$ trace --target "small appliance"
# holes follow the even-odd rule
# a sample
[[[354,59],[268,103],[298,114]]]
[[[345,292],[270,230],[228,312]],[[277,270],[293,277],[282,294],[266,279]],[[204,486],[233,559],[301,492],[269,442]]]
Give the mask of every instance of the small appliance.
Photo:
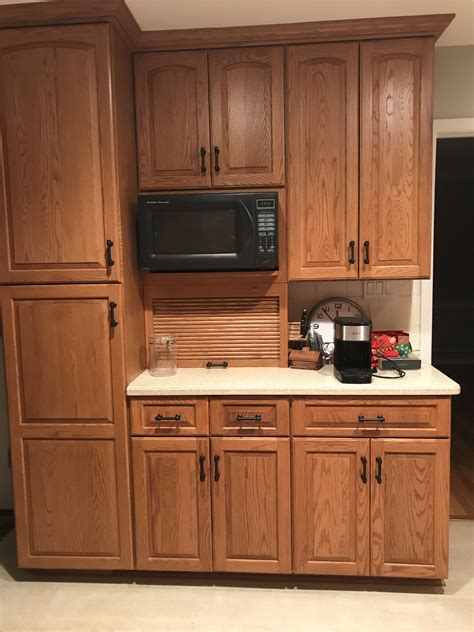
[[[157,272],[185,272],[247,270],[278,270],[278,192],[259,192],[209,193],[201,194],[139,195],[138,200],[138,260],[141,268]]]
[[[334,373],[337,379],[344,383],[363,384],[372,382],[371,358],[371,334],[372,324],[368,318],[362,316],[334,317]]]

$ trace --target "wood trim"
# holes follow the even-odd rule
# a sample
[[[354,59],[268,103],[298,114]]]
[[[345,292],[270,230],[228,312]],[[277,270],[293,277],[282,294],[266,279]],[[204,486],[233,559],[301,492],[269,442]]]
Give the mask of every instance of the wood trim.
[[[438,38],[454,18],[456,14],[430,14],[428,15],[385,17],[296,23],[210,28],[184,29],[156,31],[142,31],[138,44],[138,50],[173,50],[222,48],[257,45],[269,45],[317,42],[366,40],[424,36]]]

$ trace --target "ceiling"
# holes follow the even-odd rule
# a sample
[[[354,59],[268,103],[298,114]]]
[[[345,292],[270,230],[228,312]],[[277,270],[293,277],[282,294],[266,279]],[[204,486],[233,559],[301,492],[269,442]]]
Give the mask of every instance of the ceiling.
[[[456,18],[439,40],[438,46],[474,45],[474,0],[125,0],[143,30],[159,30],[278,23],[408,15],[416,15],[434,13],[456,13]],[[0,4],[12,4],[11,0],[0,0]],[[25,2],[36,0],[15,0]]]

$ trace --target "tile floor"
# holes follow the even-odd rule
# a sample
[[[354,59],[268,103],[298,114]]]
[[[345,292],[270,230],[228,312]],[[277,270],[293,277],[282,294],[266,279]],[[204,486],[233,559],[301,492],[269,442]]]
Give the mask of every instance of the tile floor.
[[[151,575],[134,580],[131,576],[80,577],[76,576],[60,577],[39,572],[21,571],[15,568],[13,531],[0,545],[0,632],[93,632],[334,632],[470,632],[474,629],[473,614],[474,584],[474,521],[452,521],[451,528],[450,578],[445,585],[346,583],[321,581],[301,582],[295,585],[267,581],[264,585],[239,581],[211,584],[195,580],[176,580],[170,585]]]

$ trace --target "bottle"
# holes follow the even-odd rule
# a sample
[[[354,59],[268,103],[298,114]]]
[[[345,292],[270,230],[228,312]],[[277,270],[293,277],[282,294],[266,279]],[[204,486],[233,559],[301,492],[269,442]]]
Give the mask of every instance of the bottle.
[[[163,377],[175,375],[177,371],[177,356],[176,337],[172,334],[160,334],[149,336],[148,342],[149,346],[149,371],[152,376],[157,377]]]

